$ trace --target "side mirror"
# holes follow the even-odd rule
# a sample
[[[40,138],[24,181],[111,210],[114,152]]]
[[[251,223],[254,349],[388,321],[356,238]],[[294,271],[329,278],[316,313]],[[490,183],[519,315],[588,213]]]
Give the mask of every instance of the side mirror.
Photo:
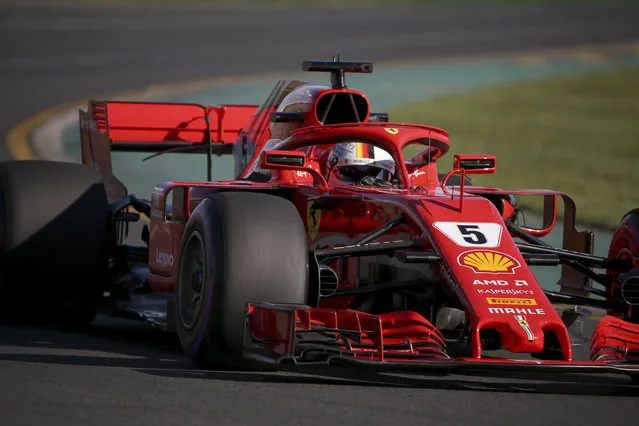
[[[464,172],[468,174],[490,174],[495,172],[496,168],[496,156],[489,154],[458,154],[454,156],[454,162],[453,169],[455,170],[464,169]]]
[[[261,168],[268,169],[300,170],[307,171],[306,166],[306,156],[304,152],[272,150],[268,150],[263,152]]]

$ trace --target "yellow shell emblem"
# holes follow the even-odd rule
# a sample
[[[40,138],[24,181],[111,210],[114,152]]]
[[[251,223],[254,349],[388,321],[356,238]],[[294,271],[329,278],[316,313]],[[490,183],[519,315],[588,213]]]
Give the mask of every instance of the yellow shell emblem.
[[[384,128],[385,131],[392,135],[395,135],[399,133],[399,129],[395,128]]]
[[[317,235],[319,230],[321,218],[321,209],[317,208],[312,205],[314,204],[312,201],[307,203],[307,225],[310,238],[314,240]]]
[[[499,273],[513,273],[515,268],[520,266],[517,260],[506,254],[488,251],[471,251],[460,256],[460,264],[471,268],[476,272]]]

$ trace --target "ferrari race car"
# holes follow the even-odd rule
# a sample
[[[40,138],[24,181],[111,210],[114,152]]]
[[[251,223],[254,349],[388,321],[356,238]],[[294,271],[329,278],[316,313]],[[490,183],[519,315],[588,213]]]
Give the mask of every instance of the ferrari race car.
[[[391,122],[387,114],[371,112],[367,95],[345,85],[345,73],[371,73],[374,66],[369,62],[304,61],[304,70],[331,73],[330,87],[291,80],[278,81],[263,105],[202,105],[177,103],[90,101],[87,111],[79,111],[82,164],[42,161],[15,161],[0,164],[0,284],[4,313],[33,316],[45,312],[48,318],[89,324],[97,313],[136,319],[177,333],[184,352],[201,368],[275,368],[309,363],[342,364],[417,371],[516,370],[624,373],[639,378],[639,209],[626,213],[618,226],[607,257],[594,256],[594,233],[576,230],[576,203],[566,194],[550,190],[506,190],[473,185],[469,175],[496,172],[494,155],[454,155],[454,169],[441,174],[436,163],[450,148],[448,132],[433,126]],[[131,194],[112,172],[112,151],[199,154],[208,158],[207,182],[159,182],[147,199]],[[605,312],[591,336],[589,359],[574,360],[570,329],[576,311],[569,306],[588,306]],[[541,226],[520,225],[519,195],[539,196],[545,201]],[[235,179],[212,181],[211,156],[233,156]],[[533,266],[561,267],[561,277],[553,291],[532,272]],[[562,216],[563,247],[550,247],[545,239]]]

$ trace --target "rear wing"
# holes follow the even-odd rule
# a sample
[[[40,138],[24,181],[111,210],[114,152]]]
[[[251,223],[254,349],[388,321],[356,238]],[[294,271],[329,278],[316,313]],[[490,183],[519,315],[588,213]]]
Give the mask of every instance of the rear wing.
[[[232,153],[232,148],[240,133],[256,111],[259,106],[247,105],[232,105],[204,106],[196,104],[179,103],[106,101],[89,101],[87,112],[79,110],[79,119],[81,140],[82,162],[86,165],[97,165],[102,174],[110,199],[116,199],[126,195],[126,187],[113,176],[111,165],[111,151],[120,151],[158,153],[163,152],[203,152],[207,154],[208,162],[207,177],[211,179],[210,154],[222,155]]]

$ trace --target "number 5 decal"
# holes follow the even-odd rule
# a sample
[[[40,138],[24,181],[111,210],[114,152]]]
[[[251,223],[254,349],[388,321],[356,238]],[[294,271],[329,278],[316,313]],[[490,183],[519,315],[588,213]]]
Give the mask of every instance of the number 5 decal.
[[[483,233],[479,231],[480,227],[479,225],[467,225],[461,224],[456,226],[461,233],[465,242],[475,245],[483,245],[487,243],[486,237]]]
[[[502,230],[502,225],[497,223],[483,222],[434,222],[434,227],[440,231],[456,244],[463,247],[498,247],[500,243]]]

